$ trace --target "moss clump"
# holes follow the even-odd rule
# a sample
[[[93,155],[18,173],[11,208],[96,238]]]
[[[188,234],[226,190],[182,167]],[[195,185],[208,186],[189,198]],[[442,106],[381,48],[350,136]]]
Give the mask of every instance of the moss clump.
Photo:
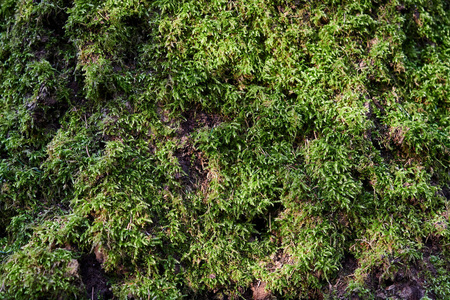
[[[74,254],[70,251],[59,249],[52,250],[44,249],[32,244],[28,244],[30,246],[11,255],[7,261],[3,263],[0,270],[2,271],[2,287],[3,291],[0,294],[4,299],[24,299],[29,298],[36,299],[40,298],[53,299],[69,299],[75,297],[80,294],[82,284],[78,274],[79,265],[76,259],[72,258]]]
[[[51,298],[94,297],[143,298],[280,297],[284,298],[349,297],[356,292],[370,298],[390,286],[388,298],[405,296],[409,289],[421,297],[446,298],[446,282],[438,289],[431,265],[445,282],[445,267],[435,257],[448,262],[448,223],[450,120],[449,84],[450,66],[450,7],[447,1],[255,1],[172,1],[10,0],[0,3],[0,197],[1,297],[6,298]],[[103,270],[91,270],[83,265],[92,254]],[[85,274],[90,270],[99,276],[97,282]]]

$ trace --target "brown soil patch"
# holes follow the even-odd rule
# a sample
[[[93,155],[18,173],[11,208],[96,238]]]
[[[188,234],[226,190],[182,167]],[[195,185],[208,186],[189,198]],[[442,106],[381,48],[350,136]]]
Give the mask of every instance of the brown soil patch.
[[[395,145],[400,146],[402,145],[406,134],[409,129],[407,128],[395,127],[397,128],[390,128],[389,132],[389,136]]]
[[[183,171],[183,174],[177,174],[175,179],[180,179],[184,185],[189,187],[191,190],[197,189],[201,189],[203,190],[207,188],[207,172],[205,169],[207,165],[207,160],[201,151],[196,150],[194,146],[188,140],[185,145],[181,148],[177,150],[174,154],[178,159],[178,161]]]
[[[184,186],[188,187],[188,190],[193,190],[200,189],[205,193],[208,186],[208,172],[206,169],[208,164],[208,160],[202,152],[196,149],[191,138],[191,134],[202,128],[207,128],[213,130],[213,128],[222,122],[222,117],[217,114],[204,112],[198,109],[192,109],[185,112],[181,115],[183,119],[178,129],[176,138],[179,140],[179,144],[181,147],[173,154],[177,158],[183,173],[176,175],[176,179],[180,179]],[[173,124],[166,116],[162,115],[163,121]]]
[[[374,291],[377,299],[397,299],[420,300],[425,294],[425,289],[422,281],[420,278],[420,271],[418,267],[414,266],[410,266],[409,268],[401,268],[390,278],[383,279],[382,271],[376,272],[367,278],[367,284],[370,289]]]
[[[346,254],[342,263],[342,267],[339,272],[337,278],[332,285],[330,283],[330,292],[334,294],[337,299],[345,299],[344,296],[345,296],[347,287],[352,275],[358,266],[358,262],[354,256],[350,254]],[[350,297],[350,299],[358,299],[358,296],[355,294]]]
[[[251,300],[270,300],[281,299],[272,295],[272,293],[268,290],[266,290],[267,283],[259,281],[255,281],[247,288],[241,287],[237,287],[238,294],[230,295],[221,288],[213,289],[215,290],[210,291],[203,295],[196,295],[195,299],[208,300],[212,299],[221,300],[236,300],[240,299]]]
[[[282,252],[284,251],[280,249],[276,254],[271,257],[272,261],[272,262],[267,265],[267,267],[270,271],[274,271],[283,267],[283,265],[287,265],[292,264],[291,254],[290,256],[289,254]]]
[[[90,254],[88,255],[84,255],[79,261],[80,269],[80,273],[82,281],[86,288],[86,292],[87,298],[92,300],[103,299],[113,299],[113,294],[110,289],[110,285],[106,276],[102,268],[100,263],[96,259],[94,254]]]
[[[181,137],[188,135],[200,128],[206,127],[211,128],[215,127],[223,121],[222,117],[220,115],[212,113],[206,113],[200,110],[192,109],[182,113],[182,116],[185,120],[181,122],[180,131],[179,129],[178,135]]]
[[[250,299],[259,300],[269,300],[274,299],[270,291],[266,290],[266,285],[268,285],[264,282],[258,282],[257,284],[253,284],[251,288],[252,294],[252,298]]]
[[[447,200],[450,200],[450,188],[447,187],[442,189],[442,193]]]
[[[438,241],[429,241],[423,252],[423,260],[417,262],[409,265],[394,259],[390,262],[392,266],[396,266],[398,270],[388,276],[386,276],[381,268],[376,270],[367,277],[365,283],[366,288],[372,292],[376,299],[395,299],[418,300],[425,296],[431,299],[436,299],[436,296],[430,291],[427,292],[427,273],[434,275],[438,273],[429,259],[431,255],[438,255],[441,251],[438,246]],[[324,293],[330,295],[334,299],[365,299],[355,292],[348,294],[347,290],[348,284],[351,278],[358,266],[357,260],[352,256],[346,256],[342,264],[342,268],[339,272],[337,277],[334,281]]]

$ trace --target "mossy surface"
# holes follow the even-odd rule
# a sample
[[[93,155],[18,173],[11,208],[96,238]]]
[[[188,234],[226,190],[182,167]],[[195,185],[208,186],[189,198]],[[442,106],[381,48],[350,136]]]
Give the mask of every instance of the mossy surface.
[[[351,297],[400,299],[409,297],[450,298],[449,264],[450,50],[450,2],[442,0],[373,1],[177,0],[5,0],[0,3],[0,293],[1,299],[200,299],[264,299],[311,298],[346,299]]]

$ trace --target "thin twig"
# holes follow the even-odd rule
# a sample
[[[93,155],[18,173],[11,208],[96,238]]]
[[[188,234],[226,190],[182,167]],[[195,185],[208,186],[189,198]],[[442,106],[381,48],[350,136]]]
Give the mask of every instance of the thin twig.
[[[271,225],[271,212],[269,215],[269,228],[270,232],[272,232]]]

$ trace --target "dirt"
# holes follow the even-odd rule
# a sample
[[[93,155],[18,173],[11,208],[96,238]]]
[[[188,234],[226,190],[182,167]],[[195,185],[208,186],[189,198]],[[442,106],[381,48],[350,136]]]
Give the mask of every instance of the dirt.
[[[372,141],[373,146],[380,151],[381,156],[385,161],[388,165],[393,160],[395,156],[392,150],[388,149],[385,143],[391,139],[389,128],[382,121],[381,117],[385,115],[385,110],[383,106],[374,98],[366,97],[367,101],[365,104],[365,106],[368,110],[366,114],[367,119],[371,120],[374,124],[374,128],[369,129],[365,134],[365,138]],[[397,143],[395,145],[399,146],[398,141],[401,147],[402,138],[400,142],[400,136],[396,140]],[[378,116],[375,112],[376,109],[380,116]]]
[[[253,284],[251,287],[252,297],[251,299],[258,300],[267,300],[276,299],[271,293],[271,292],[266,289],[266,284],[267,283],[258,281],[258,282]]]
[[[71,76],[71,81],[67,84],[67,88],[71,89],[70,90],[71,96],[70,95],[71,102],[73,102],[75,104],[81,104],[83,101],[82,91],[80,91],[80,85],[78,81],[76,80],[75,76]]]
[[[180,147],[174,154],[177,158],[184,173],[177,174],[175,178],[181,180],[184,186],[191,190],[195,190],[200,189],[205,192],[208,185],[208,173],[207,169],[208,161],[205,155],[194,146],[191,135],[194,132],[205,127],[211,130],[223,121],[222,117],[217,114],[204,112],[197,108],[198,109],[192,109],[182,113],[183,120],[178,128],[176,137],[180,146]],[[173,123],[167,117],[163,115],[163,121]]]
[[[103,270],[100,263],[97,260],[94,254],[85,255],[79,259],[79,265],[80,273],[82,281],[86,288],[86,292],[87,298],[92,300],[103,299],[113,299],[113,294],[110,289],[110,285],[108,279]]]
[[[201,128],[207,127],[212,129],[224,121],[224,117],[216,113],[212,112],[207,113],[203,111],[200,107],[195,107],[181,113],[181,121],[177,130],[177,138],[181,139],[184,138],[190,137],[191,134]],[[157,107],[157,113],[162,123],[163,123],[173,128],[177,127],[177,119],[171,118],[170,113],[168,110],[163,109],[164,105],[160,103]]]
[[[181,123],[180,129],[178,135],[182,137],[190,134],[198,129],[205,127],[212,128],[220,124],[224,120],[220,115],[213,113],[207,113],[197,108],[198,109],[191,109],[181,114],[184,119]]]
[[[426,246],[422,252],[423,259],[412,264],[408,264],[395,259],[390,259],[388,262],[398,270],[390,274],[390,276],[386,276],[381,268],[368,275],[365,282],[365,286],[375,295],[375,299],[395,299],[418,300],[425,296],[431,299],[437,299],[433,293],[427,290],[426,273],[434,275],[438,273],[429,259],[431,255],[439,255],[441,252],[438,241],[429,240],[425,242]],[[353,277],[354,272],[358,267],[358,260],[353,256],[349,254],[343,259],[342,267],[338,274],[337,278],[332,281],[327,289],[323,291],[324,295],[328,295],[333,299],[365,299],[363,295],[359,295],[355,292],[348,294],[347,291],[348,284]]]
[[[69,276],[73,276],[77,277],[79,273],[79,262],[75,259],[73,259],[68,263],[67,268],[67,275]]]
[[[67,103],[57,101],[55,92],[49,88],[44,84],[42,84],[39,90],[39,93],[35,101],[26,104],[26,108],[31,115],[34,121],[34,124],[39,128],[56,129],[60,127],[59,121],[60,117],[64,114],[67,109]]]
[[[332,294],[338,299],[345,299],[346,290],[351,277],[357,268],[358,266],[358,262],[356,258],[351,254],[347,254],[344,258],[342,263],[342,267],[339,272],[337,277],[332,284],[330,282],[329,290],[330,294]],[[350,299],[358,299],[358,297],[355,293],[354,295],[350,295]]]
[[[237,288],[238,294],[236,295],[230,296],[220,288],[210,291],[203,295],[198,295],[194,296],[195,299],[206,300],[214,299],[219,300],[236,300],[240,299],[251,300],[274,300],[279,299],[271,293],[271,291],[266,289],[267,283],[258,280],[252,283],[249,288],[239,287]]]
[[[207,161],[202,152],[195,149],[195,147],[189,142],[185,142],[187,143],[173,154],[178,158],[178,160],[183,172],[176,175],[176,179],[181,180],[183,184],[193,190],[200,189],[204,188],[207,181],[207,170],[206,172]]]
[[[408,268],[401,268],[390,278],[383,278],[383,272],[381,271],[372,274],[367,279],[367,285],[372,289],[370,290],[375,291],[376,299],[397,299],[420,300],[425,294],[425,289],[423,286],[423,282],[418,277],[421,270],[415,266],[411,266]]]

